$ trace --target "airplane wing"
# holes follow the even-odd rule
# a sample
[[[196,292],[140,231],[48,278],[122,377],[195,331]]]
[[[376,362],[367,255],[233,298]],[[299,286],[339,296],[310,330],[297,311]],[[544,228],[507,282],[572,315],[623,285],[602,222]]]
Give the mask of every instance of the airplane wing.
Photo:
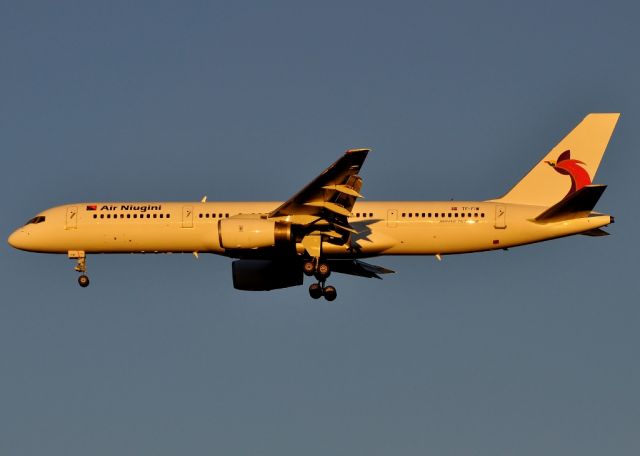
[[[329,260],[330,267],[334,272],[352,275],[369,278],[374,278],[381,279],[380,274],[385,274],[394,273],[395,271],[379,266],[366,263],[359,260]]]
[[[269,217],[308,216],[324,219],[330,222],[335,222],[346,227],[348,226],[347,219],[358,197],[362,197],[359,192],[362,185],[362,180],[358,174],[370,149],[353,149],[346,151],[344,155],[300,191],[269,214]]]

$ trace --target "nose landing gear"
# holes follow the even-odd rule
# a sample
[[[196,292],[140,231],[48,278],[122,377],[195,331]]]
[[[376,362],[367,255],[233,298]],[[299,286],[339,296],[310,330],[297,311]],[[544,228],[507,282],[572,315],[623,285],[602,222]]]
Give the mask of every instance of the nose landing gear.
[[[90,282],[88,275],[82,275],[78,277],[78,282],[80,286],[84,288],[88,286]]]
[[[86,274],[86,256],[84,251],[69,251],[67,256],[71,259],[76,259],[77,263],[74,269],[81,274],[78,278],[78,283],[81,287],[86,288],[90,282],[89,278]]]

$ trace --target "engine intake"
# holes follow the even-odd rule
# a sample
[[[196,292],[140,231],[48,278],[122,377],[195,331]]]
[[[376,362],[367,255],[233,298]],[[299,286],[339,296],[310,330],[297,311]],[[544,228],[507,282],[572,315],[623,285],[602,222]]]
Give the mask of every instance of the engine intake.
[[[291,228],[292,224],[265,219],[237,219],[232,218],[219,220],[218,227],[219,242],[221,247],[225,249],[240,250],[251,250],[267,248],[291,246],[294,241]]]

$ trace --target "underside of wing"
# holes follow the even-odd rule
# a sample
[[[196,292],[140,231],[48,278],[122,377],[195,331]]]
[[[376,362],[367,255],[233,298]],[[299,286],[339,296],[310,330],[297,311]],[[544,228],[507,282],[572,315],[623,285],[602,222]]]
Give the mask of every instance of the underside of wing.
[[[379,266],[366,263],[359,260],[329,260],[330,267],[335,272],[369,278],[374,278],[381,279],[380,274],[385,274],[394,273],[395,271]]]

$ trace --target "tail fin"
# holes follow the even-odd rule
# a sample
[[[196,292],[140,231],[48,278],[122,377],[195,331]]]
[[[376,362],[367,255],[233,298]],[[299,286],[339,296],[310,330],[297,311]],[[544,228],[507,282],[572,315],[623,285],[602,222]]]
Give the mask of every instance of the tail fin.
[[[535,205],[540,206],[551,206],[579,189],[591,184],[619,117],[620,113],[592,113],[587,116],[534,167],[530,170],[528,174],[505,195],[497,200],[501,202]]]

